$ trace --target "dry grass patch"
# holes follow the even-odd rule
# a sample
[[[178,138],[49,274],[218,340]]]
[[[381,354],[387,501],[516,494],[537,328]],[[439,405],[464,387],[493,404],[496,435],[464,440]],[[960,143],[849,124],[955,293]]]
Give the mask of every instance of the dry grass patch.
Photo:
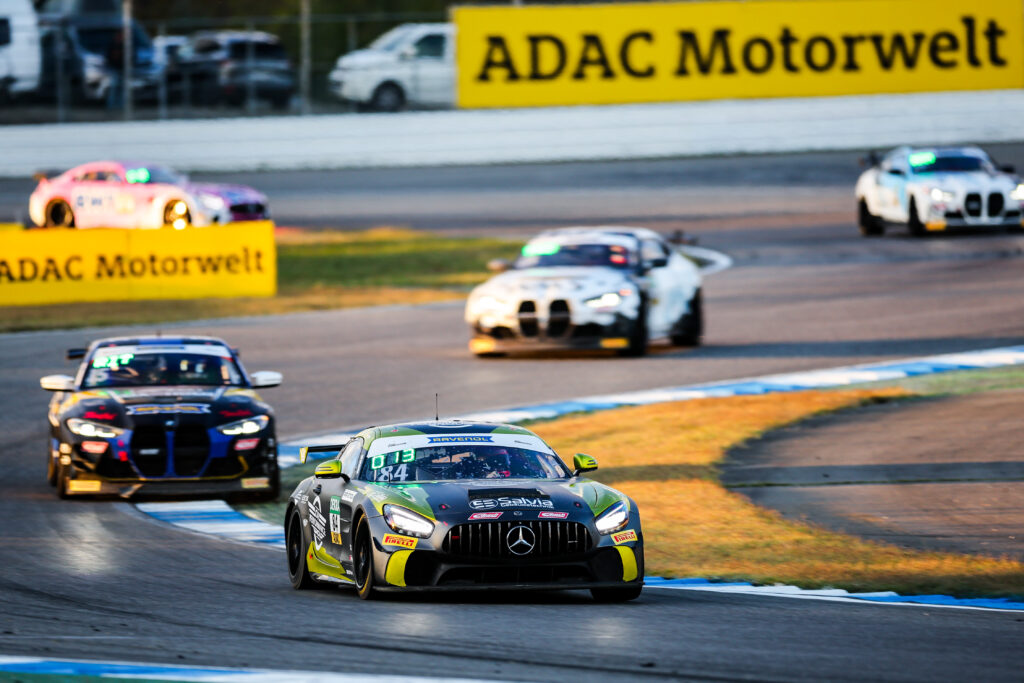
[[[652,575],[740,579],[763,583],[789,583],[807,587],[838,586],[852,590],[895,590],[908,593],[1024,594],[1024,562],[954,554],[914,551],[865,540],[784,519],[780,514],[757,507],[744,497],[718,485],[715,467],[731,448],[773,429],[816,414],[909,395],[904,390],[889,388],[872,390],[811,392],[696,400],[622,409],[566,418],[534,426],[534,430],[561,453],[586,452],[596,456],[602,465],[595,478],[615,485],[636,500],[643,515],[647,572]]]

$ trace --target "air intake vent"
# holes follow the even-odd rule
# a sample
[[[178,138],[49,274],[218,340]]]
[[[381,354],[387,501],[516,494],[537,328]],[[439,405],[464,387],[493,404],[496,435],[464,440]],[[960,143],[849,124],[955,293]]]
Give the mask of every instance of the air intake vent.
[[[454,556],[490,559],[514,559],[528,560],[536,558],[571,557],[586,553],[591,547],[591,536],[586,526],[576,522],[537,520],[511,520],[494,522],[461,524],[452,528],[443,541],[442,550]]]

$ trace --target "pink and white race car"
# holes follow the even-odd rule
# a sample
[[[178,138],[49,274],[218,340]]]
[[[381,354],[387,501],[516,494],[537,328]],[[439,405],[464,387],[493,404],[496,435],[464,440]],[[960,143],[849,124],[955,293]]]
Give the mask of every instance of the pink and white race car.
[[[28,201],[31,220],[39,227],[92,228],[157,228],[171,226],[181,229],[191,225],[200,227],[243,220],[257,220],[270,218],[265,195],[247,186],[191,183],[187,177],[161,165],[129,162],[102,161],[80,165],[52,178],[36,173],[39,183]]]

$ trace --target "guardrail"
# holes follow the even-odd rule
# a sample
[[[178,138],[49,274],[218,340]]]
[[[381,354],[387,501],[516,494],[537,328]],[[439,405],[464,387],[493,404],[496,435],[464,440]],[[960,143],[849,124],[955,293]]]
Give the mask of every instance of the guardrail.
[[[1024,140],[1024,118],[1012,114],[1024,110],[1024,90],[726,101],[512,110],[416,112],[389,114],[293,117],[18,126],[0,127],[0,176],[25,176],[41,168],[68,168],[87,161],[108,158],[152,159],[184,170],[203,171],[318,169],[601,160],[879,148],[908,144],[992,143]]]

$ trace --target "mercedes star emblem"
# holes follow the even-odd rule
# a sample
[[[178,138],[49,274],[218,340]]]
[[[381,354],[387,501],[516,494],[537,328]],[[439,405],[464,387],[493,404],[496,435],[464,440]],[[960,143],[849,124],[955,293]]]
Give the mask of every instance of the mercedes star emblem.
[[[535,534],[530,528],[521,525],[513,528],[507,533],[506,540],[507,545],[511,553],[521,556],[528,554],[534,549],[536,542]]]

